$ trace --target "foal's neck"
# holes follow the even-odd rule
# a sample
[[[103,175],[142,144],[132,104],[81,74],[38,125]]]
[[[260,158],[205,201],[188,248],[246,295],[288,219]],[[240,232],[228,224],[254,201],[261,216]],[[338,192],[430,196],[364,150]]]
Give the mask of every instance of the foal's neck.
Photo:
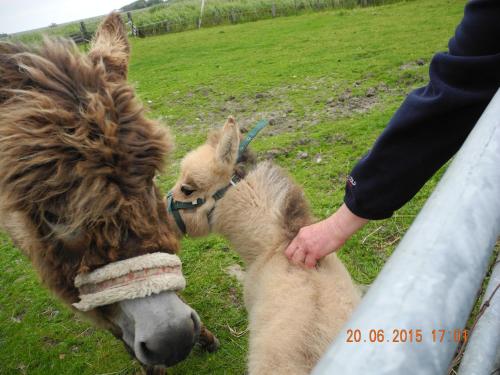
[[[260,188],[257,180],[249,176],[243,180],[235,187],[231,187],[226,193],[223,198],[219,200],[214,211],[212,224],[215,232],[219,233],[228,239],[239,254],[247,264],[251,263],[260,255],[275,251],[281,251],[287,242],[285,232],[280,224],[279,209],[272,204],[279,204],[278,200],[272,198],[272,192]]]

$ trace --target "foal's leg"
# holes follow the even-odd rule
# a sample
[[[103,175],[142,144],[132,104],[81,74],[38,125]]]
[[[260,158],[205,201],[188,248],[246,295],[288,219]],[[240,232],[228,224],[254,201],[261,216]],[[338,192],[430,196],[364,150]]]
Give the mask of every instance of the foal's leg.
[[[207,329],[203,322],[200,322],[201,327],[198,342],[202,350],[206,351],[210,353],[217,351],[220,346],[219,340],[215,336],[211,331]],[[179,296],[183,302],[187,303],[183,298]]]
[[[199,344],[202,349],[210,353],[217,351],[220,345],[219,341],[212,332],[207,329],[202,322],[201,326],[200,335],[198,341]]]

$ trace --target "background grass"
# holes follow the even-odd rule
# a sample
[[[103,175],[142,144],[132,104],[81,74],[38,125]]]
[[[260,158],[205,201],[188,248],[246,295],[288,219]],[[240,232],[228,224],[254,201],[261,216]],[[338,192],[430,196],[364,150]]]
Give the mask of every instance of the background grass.
[[[271,118],[273,123],[251,145],[261,158],[271,158],[287,169],[304,188],[316,216],[321,219],[331,214],[342,202],[345,177],[358,159],[367,151],[408,92],[426,82],[428,64],[433,53],[446,49],[447,43],[461,17],[465,0],[420,0],[373,8],[333,11],[133,40],[130,78],[153,117],[163,119],[176,137],[177,148],[167,171],[159,178],[162,189],[166,192],[176,179],[179,159],[189,150],[203,142],[208,128],[222,125],[229,113],[235,115],[242,126],[248,128],[260,118]],[[0,374],[131,374],[139,371],[139,366],[108,333],[97,330],[73,315],[40,286],[28,262],[13,246],[6,236],[0,235]],[[202,240],[184,239],[181,254],[188,283],[184,296],[219,338],[222,345],[219,352],[209,355],[195,350],[186,361],[172,369],[171,374],[244,374],[247,343],[246,318],[238,282],[225,271],[228,266],[242,263],[223,240],[213,236]],[[371,223],[347,243],[339,254],[356,281],[364,285],[372,282],[442,175],[440,170],[416,196],[390,219]]]

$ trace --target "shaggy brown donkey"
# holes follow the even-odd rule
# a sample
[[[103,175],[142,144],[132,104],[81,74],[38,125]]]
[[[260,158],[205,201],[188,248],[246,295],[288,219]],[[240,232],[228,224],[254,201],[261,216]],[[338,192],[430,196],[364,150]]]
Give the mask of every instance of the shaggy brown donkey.
[[[80,292],[75,285],[75,277],[120,261],[150,253],[173,254],[178,250],[178,243],[167,221],[165,204],[154,180],[171,148],[171,138],[168,132],[157,123],[147,119],[132,87],[126,83],[129,48],[125,28],[118,14],[112,14],[101,25],[87,55],[81,53],[72,42],[60,39],[52,40],[46,39],[37,47],[0,42],[0,227],[9,234],[17,246],[29,257],[44,283],[61,299],[69,305],[78,302]],[[111,304],[87,307],[86,315],[124,341],[128,349],[145,365],[172,365],[185,358],[197,340],[210,350],[216,349],[217,342],[211,333],[202,327],[197,314],[171,290],[143,298],[122,300]],[[151,270],[147,269],[133,275],[144,279]],[[106,284],[92,285],[99,292]],[[171,269],[163,267],[152,271],[165,272]],[[122,263],[113,272],[121,271]],[[180,272],[175,277],[182,278]]]

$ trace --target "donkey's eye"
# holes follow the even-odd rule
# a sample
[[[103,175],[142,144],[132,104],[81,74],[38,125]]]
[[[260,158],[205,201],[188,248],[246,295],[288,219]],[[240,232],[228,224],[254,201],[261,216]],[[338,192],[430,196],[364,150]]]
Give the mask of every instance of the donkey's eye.
[[[185,186],[183,186],[182,185],[181,190],[186,196],[190,196],[195,190],[193,190]]]

